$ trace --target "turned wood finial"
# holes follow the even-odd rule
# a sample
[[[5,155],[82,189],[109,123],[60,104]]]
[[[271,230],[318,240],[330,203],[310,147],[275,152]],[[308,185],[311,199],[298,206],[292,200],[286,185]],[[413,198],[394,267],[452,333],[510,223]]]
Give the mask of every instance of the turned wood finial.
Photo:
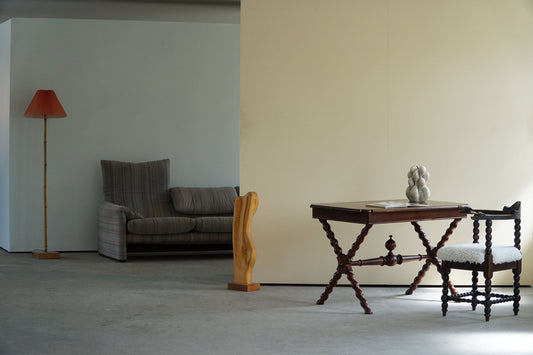
[[[386,249],[390,252],[388,253],[392,253],[392,252],[396,247],[396,243],[393,239],[393,236],[391,235],[389,235],[389,239],[385,244]]]
[[[257,257],[257,253],[252,239],[251,228],[252,220],[258,207],[258,195],[254,192],[248,192],[246,195],[236,198],[234,210],[233,233],[233,259],[234,281],[228,284],[228,289],[242,291],[254,291],[260,289],[260,284],[252,282],[252,272]]]

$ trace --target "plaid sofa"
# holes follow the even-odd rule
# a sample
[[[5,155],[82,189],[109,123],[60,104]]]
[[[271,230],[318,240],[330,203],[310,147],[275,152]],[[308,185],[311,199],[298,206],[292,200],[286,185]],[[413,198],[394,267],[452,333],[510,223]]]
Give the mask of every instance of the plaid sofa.
[[[121,261],[126,261],[128,251],[178,250],[201,249],[232,249],[233,210],[238,188],[230,187],[191,188],[183,187],[169,188],[169,174],[170,160],[165,160],[137,163],[103,160],[101,162],[103,180],[104,200],[99,209],[98,220],[98,250],[99,254]]]

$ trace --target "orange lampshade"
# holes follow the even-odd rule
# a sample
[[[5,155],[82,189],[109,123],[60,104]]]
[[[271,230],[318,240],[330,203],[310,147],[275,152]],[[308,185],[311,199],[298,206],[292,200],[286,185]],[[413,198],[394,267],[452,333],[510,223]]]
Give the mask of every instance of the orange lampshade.
[[[43,118],[44,114],[48,118],[57,118],[66,117],[66,114],[54,91],[52,90],[37,90],[37,91],[23,116],[37,118]]]

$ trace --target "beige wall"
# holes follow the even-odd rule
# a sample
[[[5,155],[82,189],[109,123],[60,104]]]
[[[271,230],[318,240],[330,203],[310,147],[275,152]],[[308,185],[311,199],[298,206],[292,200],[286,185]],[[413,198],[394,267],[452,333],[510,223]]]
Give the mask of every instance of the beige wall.
[[[241,4],[241,191],[257,191],[261,202],[254,221],[253,234],[258,253],[254,281],[266,283],[326,283],[335,269],[336,259],[318,221],[311,218],[310,203],[317,202],[403,198],[407,182],[406,173],[411,165],[422,164],[429,168],[432,199],[467,202],[476,207],[493,208],[523,200],[523,248],[526,255],[522,283],[533,284],[533,248],[531,224],[533,220],[533,97],[533,1],[469,1],[383,0],[369,1],[269,0],[243,0]],[[398,243],[397,252],[405,255],[424,251],[410,225],[375,226],[357,257],[374,257],[386,254],[383,244],[392,233]],[[357,280],[363,283],[406,284],[412,280],[421,264],[411,263],[390,269],[376,266],[356,269]],[[362,226],[332,223],[343,247],[350,246]],[[425,222],[421,225],[435,245],[447,225],[441,222]],[[463,221],[453,236],[453,242],[468,242],[472,227],[470,221]],[[432,268],[424,283],[440,284],[440,276]],[[469,274],[458,273],[454,278],[457,283],[468,282]],[[498,275],[496,283],[509,283],[510,277]]]

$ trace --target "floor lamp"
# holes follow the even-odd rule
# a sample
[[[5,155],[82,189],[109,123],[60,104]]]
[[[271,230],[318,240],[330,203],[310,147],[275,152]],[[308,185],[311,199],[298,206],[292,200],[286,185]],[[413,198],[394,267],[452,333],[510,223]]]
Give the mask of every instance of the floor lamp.
[[[38,118],[44,118],[44,182],[43,186],[44,208],[44,250],[37,250],[33,251],[32,256],[39,259],[58,259],[60,256],[59,252],[49,252],[47,246],[47,197],[46,193],[47,151],[46,147],[47,141],[47,118],[57,118],[66,117],[66,114],[57,97],[53,90],[37,90],[37,91],[24,114],[25,117]]]

